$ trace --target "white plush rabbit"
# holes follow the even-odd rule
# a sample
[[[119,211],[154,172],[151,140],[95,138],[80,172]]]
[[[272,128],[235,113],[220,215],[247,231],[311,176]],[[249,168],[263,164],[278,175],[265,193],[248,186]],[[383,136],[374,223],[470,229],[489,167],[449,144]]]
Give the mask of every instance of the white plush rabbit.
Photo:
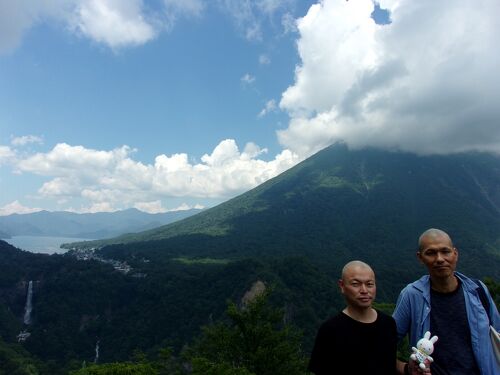
[[[413,354],[411,354],[410,358],[415,361],[419,361],[419,368],[423,369],[427,368],[424,362],[426,359],[430,362],[433,362],[433,358],[429,355],[434,352],[434,344],[438,339],[437,335],[431,338],[431,333],[428,331],[424,333],[424,337],[420,339],[417,343],[417,348],[412,347]]]

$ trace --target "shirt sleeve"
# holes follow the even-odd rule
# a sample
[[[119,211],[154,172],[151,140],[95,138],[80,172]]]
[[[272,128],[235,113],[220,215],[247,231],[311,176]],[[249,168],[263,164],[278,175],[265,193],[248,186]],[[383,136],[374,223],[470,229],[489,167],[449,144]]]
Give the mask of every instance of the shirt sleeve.
[[[397,335],[398,341],[401,341],[408,333],[410,328],[411,318],[411,308],[409,299],[409,295],[406,286],[401,292],[398,298],[395,309],[393,313],[393,317],[396,323]]]

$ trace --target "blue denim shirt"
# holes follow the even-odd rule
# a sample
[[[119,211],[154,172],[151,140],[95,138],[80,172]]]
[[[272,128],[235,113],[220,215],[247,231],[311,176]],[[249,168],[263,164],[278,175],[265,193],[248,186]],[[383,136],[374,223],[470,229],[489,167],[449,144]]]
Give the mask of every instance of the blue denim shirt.
[[[431,309],[430,296],[430,276],[426,275],[405,287],[400,293],[393,316],[396,322],[399,341],[409,333],[410,346],[416,346],[417,341],[424,336],[425,332],[430,330],[430,313]],[[488,316],[480,300],[477,290],[478,286],[475,282],[459,272],[455,272],[455,276],[460,279],[464,293],[467,317],[470,329],[473,352],[482,375],[500,375],[500,369],[494,356],[489,334],[489,323]],[[500,317],[497,309],[486,287],[481,283],[490,302],[491,325],[500,332]]]

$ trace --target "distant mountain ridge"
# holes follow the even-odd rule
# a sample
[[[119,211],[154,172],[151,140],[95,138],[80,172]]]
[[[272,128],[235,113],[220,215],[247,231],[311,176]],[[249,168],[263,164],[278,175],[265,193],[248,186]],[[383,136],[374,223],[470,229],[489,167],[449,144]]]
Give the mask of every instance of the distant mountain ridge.
[[[81,214],[63,211],[55,212],[43,211],[27,214],[14,214],[6,216],[0,216],[0,238],[8,238],[14,236],[28,235],[35,236],[49,236],[82,238],[97,239],[113,237],[126,233],[139,232],[174,222],[198,213],[199,209],[152,214],[147,213],[134,208],[113,212],[87,213]]]
[[[418,264],[415,259],[416,242],[419,234],[430,227],[442,228],[450,233],[458,246],[466,251],[461,252],[461,267],[480,276],[500,277],[500,156],[486,153],[422,156],[401,152],[391,152],[374,149],[350,150],[344,145],[338,144],[325,149],[275,178],[242,195],[190,218],[145,232],[122,236],[108,240],[68,245],[77,247],[82,246],[103,247],[103,253],[113,257],[126,257],[139,253],[143,256],[158,259],[176,256],[235,258],[296,255],[309,257],[336,270],[346,261],[355,258],[362,258],[392,273],[393,278],[403,280],[408,277],[407,268],[418,272]]]

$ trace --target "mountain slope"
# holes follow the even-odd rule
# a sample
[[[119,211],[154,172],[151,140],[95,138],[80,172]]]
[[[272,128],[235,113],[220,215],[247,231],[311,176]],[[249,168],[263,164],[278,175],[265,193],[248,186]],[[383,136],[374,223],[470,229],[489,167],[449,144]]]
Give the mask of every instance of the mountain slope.
[[[254,256],[306,255],[337,270],[344,261],[354,258],[363,258],[389,271],[396,278],[401,266],[416,268],[414,256],[418,234],[430,227],[442,228],[451,234],[461,252],[461,264],[466,270],[483,275],[500,277],[500,157],[496,155],[475,153],[441,156],[419,156],[412,154],[369,149],[352,151],[343,145],[334,145],[322,151],[281,175],[242,195],[207,211],[175,223],[131,236],[124,236],[103,242],[91,242],[82,246],[101,246],[109,244],[123,244],[104,248],[103,252],[115,257],[137,254],[156,259],[173,256],[206,256],[226,258],[238,258]]]

